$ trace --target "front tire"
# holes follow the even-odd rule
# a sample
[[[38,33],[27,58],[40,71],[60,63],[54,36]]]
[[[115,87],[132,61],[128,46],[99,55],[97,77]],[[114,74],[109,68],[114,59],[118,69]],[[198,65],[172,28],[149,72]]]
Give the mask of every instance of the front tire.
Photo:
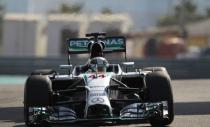
[[[163,119],[165,118],[159,119],[151,119],[150,122],[152,126],[163,126],[168,125],[172,123],[174,119],[174,110],[173,95],[171,85],[171,80],[168,74],[166,72],[168,71],[163,71],[159,70],[161,71],[155,71],[147,74],[146,79],[146,85],[148,92],[148,101],[150,102],[154,102],[167,101],[168,103],[168,119]]]
[[[27,127],[32,127],[36,125],[32,125],[30,118],[32,115],[33,117],[33,107],[43,107],[50,106],[52,102],[52,85],[51,81],[48,76],[36,75],[32,75],[27,79],[24,90],[24,120]]]

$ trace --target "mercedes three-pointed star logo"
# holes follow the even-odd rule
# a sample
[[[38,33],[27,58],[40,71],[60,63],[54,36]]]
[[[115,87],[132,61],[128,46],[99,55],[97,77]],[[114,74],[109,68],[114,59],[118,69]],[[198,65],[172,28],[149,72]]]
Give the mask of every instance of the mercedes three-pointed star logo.
[[[103,103],[104,101],[104,99],[102,98],[94,98],[90,101],[93,103]]]

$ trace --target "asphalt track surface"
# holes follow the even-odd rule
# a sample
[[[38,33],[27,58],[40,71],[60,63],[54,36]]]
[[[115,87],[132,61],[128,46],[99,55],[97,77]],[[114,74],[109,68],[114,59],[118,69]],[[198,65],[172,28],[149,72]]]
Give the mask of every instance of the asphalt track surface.
[[[175,102],[175,117],[174,122],[169,126],[172,127],[210,127],[210,79],[202,79],[198,80],[173,80],[172,83]],[[23,85],[0,85],[0,127],[25,127],[23,120]],[[121,125],[119,126],[138,127],[148,127],[151,125],[147,124],[130,124],[128,125]]]

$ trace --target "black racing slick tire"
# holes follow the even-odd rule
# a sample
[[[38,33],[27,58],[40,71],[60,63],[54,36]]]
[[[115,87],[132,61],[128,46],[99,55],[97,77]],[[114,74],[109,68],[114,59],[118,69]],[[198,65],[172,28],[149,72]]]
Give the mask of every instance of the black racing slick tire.
[[[30,116],[30,107],[43,107],[50,106],[52,102],[52,84],[48,76],[36,75],[32,75],[27,79],[24,90],[24,120],[27,127],[31,127],[29,118]]]
[[[146,85],[148,92],[148,101],[151,102],[167,101],[168,103],[168,117],[167,119],[163,118],[159,119],[150,119],[150,122],[152,126],[164,126],[168,125],[172,123],[174,119],[174,107],[173,98],[173,94],[171,86],[171,80],[169,75],[164,71],[160,71],[162,70],[158,71],[155,71],[147,74],[146,79]]]
[[[145,67],[147,68],[143,68],[143,70],[156,72],[157,71],[166,71],[166,68],[164,67]]]
[[[164,67],[147,67],[142,69],[145,71],[159,72],[164,73],[165,76],[168,76],[169,80],[170,78],[170,77],[166,68]]]

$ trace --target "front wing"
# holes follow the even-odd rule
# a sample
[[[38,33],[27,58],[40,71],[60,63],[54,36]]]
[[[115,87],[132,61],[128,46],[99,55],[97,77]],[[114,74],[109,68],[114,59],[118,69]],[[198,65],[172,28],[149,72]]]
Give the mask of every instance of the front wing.
[[[107,118],[86,118],[82,119],[76,118],[75,114],[76,113],[71,110],[66,108],[61,108],[59,111],[58,115],[54,114],[50,114],[52,115],[46,119],[41,120],[43,121],[38,121],[34,122],[35,124],[44,122],[49,124],[52,125],[62,125],[81,124],[101,123],[114,123],[118,124],[135,123],[146,123],[151,119],[167,119],[168,117],[168,106],[167,101],[160,101],[162,102],[150,103],[135,103],[125,106],[120,112],[120,116],[115,117],[115,116]]]

